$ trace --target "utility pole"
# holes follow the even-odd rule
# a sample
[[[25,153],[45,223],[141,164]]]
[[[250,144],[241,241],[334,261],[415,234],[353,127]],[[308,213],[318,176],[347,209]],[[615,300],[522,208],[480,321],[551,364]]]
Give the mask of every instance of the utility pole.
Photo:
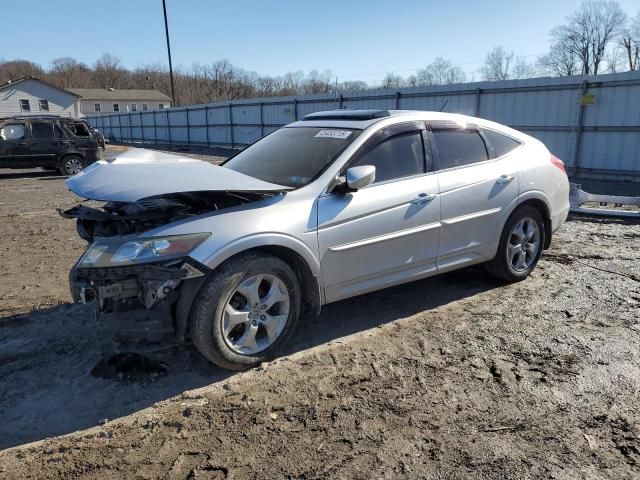
[[[173,75],[171,54],[170,45],[168,26],[166,7],[166,0],[162,0],[163,6],[164,18],[166,38],[167,48],[168,54],[169,66],[172,100],[172,106],[177,106],[175,98],[174,79]]]

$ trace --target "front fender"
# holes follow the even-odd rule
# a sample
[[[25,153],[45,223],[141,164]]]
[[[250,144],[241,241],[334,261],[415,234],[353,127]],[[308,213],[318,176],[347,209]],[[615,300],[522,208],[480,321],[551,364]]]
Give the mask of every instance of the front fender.
[[[254,234],[236,239],[217,248],[212,253],[206,246],[206,242],[195,250],[191,255],[195,259],[212,269],[214,269],[228,259],[237,254],[251,249],[268,246],[277,246],[289,249],[301,256],[305,261],[309,267],[313,275],[321,279],[320,272],[320,264],[318,258],[308,245],[295,237],[276,232],[264,232],[262,233]],[[315,231],[304,234],[315,236]],[[316,240],[311,238],[308,240]]]

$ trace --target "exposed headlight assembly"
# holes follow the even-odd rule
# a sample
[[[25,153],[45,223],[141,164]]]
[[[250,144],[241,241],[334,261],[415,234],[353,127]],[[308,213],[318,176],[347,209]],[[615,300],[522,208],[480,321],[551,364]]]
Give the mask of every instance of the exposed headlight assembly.
[[[186,256],[209,237],[211,233],[197,233],[191,234],[159,237],[139,238],[119,238],[115,237],[99,238],[90,246],[81,259],[78,266],[82,268],[111,267],[153,262],[168,260]]]

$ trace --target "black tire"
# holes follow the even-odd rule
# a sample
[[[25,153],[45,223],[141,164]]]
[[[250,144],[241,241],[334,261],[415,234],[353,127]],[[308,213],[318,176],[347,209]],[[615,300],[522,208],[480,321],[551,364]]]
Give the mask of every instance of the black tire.
[[[300,315],[301,301],[301,291],[299,282],[292,268],[284,261],[271,255],[259,253],[245,253],[234,257],[218,267],[202,287],[195,299],[190,315],[190,333],[196,348],[208,359],[222,368],[233,370],[241,370],[257,366],[261,363],[275,357],[291,335],[295,328]],[[265,349],[252,355],[237,353],[228,345],[223,332],[223,314],[226,304],[243,281],[257,274],[269,274],[278,277],[286,286],[289,296],[289,313],[284,329],[272,344]]]
[[[86,166],[82,156],[73,154],[64,156],[60,161],[59,166],[59,171],[61,175],[69,176],[73,175],[77,173],[74,169],[78,161],[82,168]]]
[[[538,210],[531,206],[526,205],[516,209],[507,220],[503,229],[495,258],[486,264],[487,271],[493,276],[501,280],[508,282],[517,282],[525,279],[535,268],[542,252],[546,234],[545,229],[545,224],[542,216]],[[509,253],[509,244],[514,227],[522,220],[527,218],[532,220],[536,223],[540,233],[539,244],[537,251],[530,265],[526,268],[522,270],[516,270],[513,265]]]

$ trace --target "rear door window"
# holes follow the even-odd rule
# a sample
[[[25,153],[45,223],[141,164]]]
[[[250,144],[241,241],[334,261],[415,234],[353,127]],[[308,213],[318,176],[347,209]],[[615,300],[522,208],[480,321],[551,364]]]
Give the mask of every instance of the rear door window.
[[[487,141],[487,145],[491,158],[497,158],[507,154],[522,144],[520,142],[506,135],[487,129],[481,129],[482,134]]]
[[[474,130],[448,129],[437,129],[432,132],[437,152],[437,166],[439,170],[469,165],[488,160],[489,158],[486,146],[478,131]]]
[[[54,134],[53,124],[49,122],[35,122],[31,121],[31,131],[33,139],[49,139],[53,138]]]

